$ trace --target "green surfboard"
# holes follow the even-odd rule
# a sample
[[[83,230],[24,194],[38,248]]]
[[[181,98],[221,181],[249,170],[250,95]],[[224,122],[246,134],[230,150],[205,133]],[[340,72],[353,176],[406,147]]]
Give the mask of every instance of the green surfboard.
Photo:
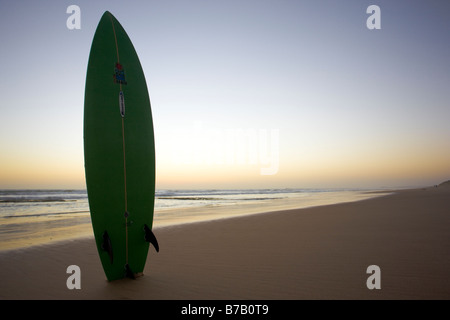
[[[143,71],[135,49],[124,29],[114,16],[108,11],[103,14],[96,30],[92,43],[87,70],[85,93],[84,118],[84,143],[85,173],[89,204],[96,245],[106,276],[109,281],[127,277],[133,278],[142,273],[146,262],[150,242],[159,251],[158,245],[152,231],[155,191],[155,154],[153,124],[149,96]]]

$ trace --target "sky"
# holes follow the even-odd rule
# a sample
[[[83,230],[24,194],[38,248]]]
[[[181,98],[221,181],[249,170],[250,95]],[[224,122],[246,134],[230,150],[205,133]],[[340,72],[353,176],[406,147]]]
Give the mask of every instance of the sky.
[[[103,13],[108,10],[119,20],[133,42],[144,71],[151,100],[156,146],[156,188],[161,189],[221,188],[368,188],[422,186],[437,184],[450,178],[450,5],[449,1],[325,0],[253,0],[81,1],[0,1],[1,112],[0,141],[0,189],[17,188],[85,188],[83,137],[84,90],[89,52],[96,27]],[[66,23],[74,17],[66,10],[71,4],[80,7],[79,29],[69,29]],[[375,3],[379,9],[379,29],[369,29],[366,22],[378,17],[366,9]]]

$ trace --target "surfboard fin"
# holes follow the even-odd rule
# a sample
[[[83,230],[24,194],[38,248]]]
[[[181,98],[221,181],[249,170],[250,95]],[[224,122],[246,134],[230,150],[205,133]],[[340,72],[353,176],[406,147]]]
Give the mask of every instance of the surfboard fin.
[[[152,244],[155,248],[158,253],[159,251],[159,247],[158,242],[155,236],[152,231],[148,226],[147,224],[144,225],[145,237],[145,241],[146,241]]]
[[[129,266],[128,262],[125,266],[125,273],[126,277],[127,277],[134,280],[136,279],[134,274]]]
[[[101,247],[104,250],[108,253],[110,259],[111,265],[113,262],[113,252],[110,238],[107,232],[108,231],[105,231],[102,236],[103,240]]]

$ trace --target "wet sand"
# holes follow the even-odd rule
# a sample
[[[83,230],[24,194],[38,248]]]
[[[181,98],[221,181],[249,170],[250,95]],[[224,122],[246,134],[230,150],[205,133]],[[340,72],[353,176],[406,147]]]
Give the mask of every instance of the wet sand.
[[[443,186],[398,191],[391,195],[355,202],[265,213],[225,219],[157,228],[153,230],[161,246],[158,254],[151,247],[143,277],[134,280],[126,279],[111,282],[106,281],[97,253],[93,237],[88,237],[19,249],[0,252],[0,299],[295,299],[450,299],[450,186]],[[66,283],[69,275],[66,271],[69,265],[78,265],[81,271],[81,289],[68,290]],[[379,265],[381,289],[368,290],[366,283],[369,276],[366,272],[369,265]]]

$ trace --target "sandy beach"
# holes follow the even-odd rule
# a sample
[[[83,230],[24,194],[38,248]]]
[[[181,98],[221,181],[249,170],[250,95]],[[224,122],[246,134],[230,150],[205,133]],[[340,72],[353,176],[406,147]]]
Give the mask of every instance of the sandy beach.
[[[0,299],[285,299],[289,300],[304,299],[450,299],[450,185],[398,191],[390,195],[356,202],[266,213],[226,219],[158,228],[154,230],[161,246],[158,254],[151,247],[144,275],[135,280],[125,279],[112,282],[106,281],[95,246],[93,237],[89,237],[20,249],[0,252]],[[65,284],[69,275],[66,271],[69,265],[78,265],[81,271],[81,289],[69,290]],[[379,265],[381,289],[369,290],[366,284],[368,277],[367,268],[372,265]]]

